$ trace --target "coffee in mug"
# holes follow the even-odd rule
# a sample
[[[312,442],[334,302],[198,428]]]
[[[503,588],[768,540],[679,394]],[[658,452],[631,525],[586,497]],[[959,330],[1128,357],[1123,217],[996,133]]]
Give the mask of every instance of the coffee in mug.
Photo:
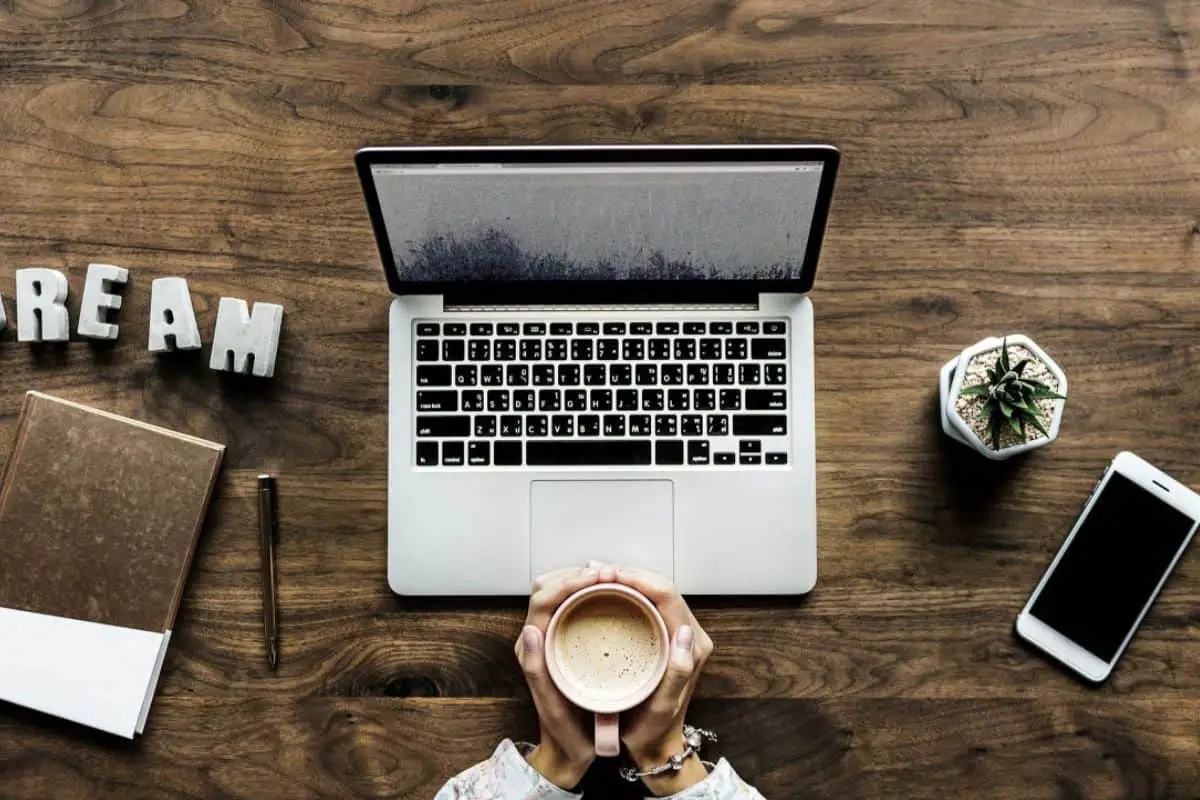
[[[589,586],[566,599],[552,617],[547,630],[546,659],[550,676],[566,698],[578,706],[596,713],[596,753],[605,757],[619,754],[618,714],[641,703],[654,692],[666,671],[669,654],[669,636],[665,623],[652,602],[635,590],[621,584],[605,583]]]

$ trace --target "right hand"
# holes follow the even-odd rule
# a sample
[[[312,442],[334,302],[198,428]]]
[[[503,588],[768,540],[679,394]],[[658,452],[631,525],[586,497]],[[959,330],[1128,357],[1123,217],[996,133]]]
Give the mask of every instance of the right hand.
[[[579,784],[595,757],[591,716],[574,706],[562,695],[548,674],[545,658],[545,634],[552,614],[568,596],[600,580],[614,581],[615,569],[590,564],[584,568],[569,568],[541,575],[534,582],[526,622],[515,646],[517,659],[521,665],[538,715],[541,735],[539,743],[527,757],[528,762],[546,779],[564,789],[569,789]]]

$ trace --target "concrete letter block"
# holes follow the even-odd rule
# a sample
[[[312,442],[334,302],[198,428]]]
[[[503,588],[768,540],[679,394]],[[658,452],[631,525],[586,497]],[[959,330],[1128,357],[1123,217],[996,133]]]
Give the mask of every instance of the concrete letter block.
[[[177,349],[182,350],[200,349],[201,341],[191,298],[185,278],[169,277],[152,280],[149,328],[149,350],[153,352],[163,352]]]
[[[29,268],[16,270],[16,294],[18,329],[18,340],[27,342],[50,341],[67,341],[69,337],[69,316],[65,305],[68,289],[67,279],[61,271],[45,268]]]
[[[262,377],[273,377],[284,308],[277,304],[255,302],[252,312],[248,312],[247,303],[240,298],[220,298],[209,367],[214,370],[247,373]]]
[[[119,325],[108,322],[109,316],[108,312],[120,309],[122,305],[122,296],[111,293],[114,286],[125,284],[128,280],[128,270],[120,267],[105,264],[93,263],[88,265],[88,271],[84,289],[77,328],[78,335],[90,338],[110,340],[117,340]]]

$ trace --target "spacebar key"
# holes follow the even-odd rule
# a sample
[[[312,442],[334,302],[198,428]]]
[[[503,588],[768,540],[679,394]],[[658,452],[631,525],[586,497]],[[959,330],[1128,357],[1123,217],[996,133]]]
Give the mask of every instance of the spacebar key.
[[[530,466],[648,465],[652,464],[650,440],[599,440],[595,441],[567,440],[531,440],[526,442],[526,464]]]

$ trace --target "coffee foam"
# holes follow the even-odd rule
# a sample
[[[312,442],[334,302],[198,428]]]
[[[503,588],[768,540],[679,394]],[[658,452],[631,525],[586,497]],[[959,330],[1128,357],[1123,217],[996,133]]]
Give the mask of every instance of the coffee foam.
[[[637,605],[620,596],[599,594],[582,601],[559,621],[555,637],[555,653],[563,678],[589,697],[597,699],[617,699],[635,692],[654,679],[660,661],[662,644],[658,627]]]

